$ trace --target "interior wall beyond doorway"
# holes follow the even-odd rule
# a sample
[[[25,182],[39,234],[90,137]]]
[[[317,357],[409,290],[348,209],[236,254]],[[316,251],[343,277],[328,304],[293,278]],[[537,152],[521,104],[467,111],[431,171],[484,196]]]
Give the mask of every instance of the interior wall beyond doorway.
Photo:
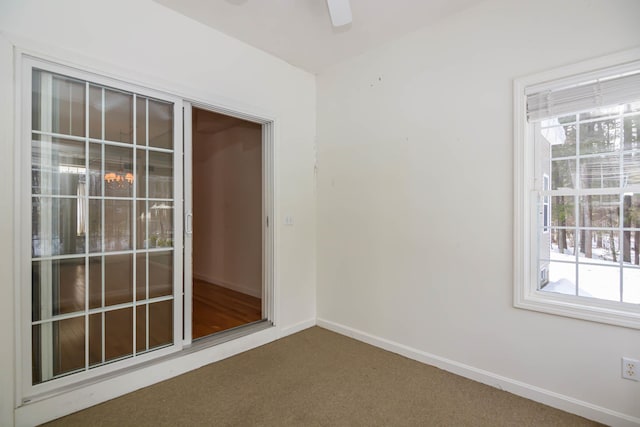
[[[262,134],[261,125],[200,110],[194,113],[193,152],[193,274],[195,278],[256,297],[262,298]],[[214,123],[226,120],[226,126]]]

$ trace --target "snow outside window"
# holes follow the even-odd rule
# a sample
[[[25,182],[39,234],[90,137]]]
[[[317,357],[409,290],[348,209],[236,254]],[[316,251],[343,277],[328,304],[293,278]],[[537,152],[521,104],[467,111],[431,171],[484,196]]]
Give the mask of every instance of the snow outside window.
[[[515,266],[515,306],[632,327],[640,328],[640,66],[638,52],[632,52],[635,60],[604,68],[594,73],[588,64],[578,64],[567,69],[517,80],[515,84],[516,171]],[[558,77],[554,80],[548,80],[550,73]]]

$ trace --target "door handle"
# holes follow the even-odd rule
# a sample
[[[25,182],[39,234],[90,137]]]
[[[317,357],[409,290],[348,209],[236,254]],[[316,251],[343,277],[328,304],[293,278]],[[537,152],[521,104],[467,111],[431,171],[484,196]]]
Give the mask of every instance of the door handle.
[[[191,213],[187,213],[185,217],[185,230],[186,234],[191,235],[192,235],[193,231],[193,214]]]

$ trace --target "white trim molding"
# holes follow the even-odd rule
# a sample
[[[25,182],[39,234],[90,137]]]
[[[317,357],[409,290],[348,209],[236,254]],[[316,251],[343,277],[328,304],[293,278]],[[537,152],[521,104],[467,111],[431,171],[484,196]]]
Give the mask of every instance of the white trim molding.
[[[606,424],[621,427],[630,427],[640,425],[640,418],[615,411],[532,385],[491,372],[423,351],[352,328],[344,325],[319,318],[316,322],[318,326],[374,346],[403,356],[416,361],[433,366],[464,377],[564,411]]]

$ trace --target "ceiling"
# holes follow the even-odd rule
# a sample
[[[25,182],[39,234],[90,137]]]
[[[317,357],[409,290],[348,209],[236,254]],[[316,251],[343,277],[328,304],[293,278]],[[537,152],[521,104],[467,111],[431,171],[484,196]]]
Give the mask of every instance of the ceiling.
[[[484,0],[351,0],[353,23],[333,29],[325,0],[154,0],[159,3],[222,32],[281,58],[293,65],[316,74],[325,68],[395,38],[436,22],[447,16],[469,7]]]

